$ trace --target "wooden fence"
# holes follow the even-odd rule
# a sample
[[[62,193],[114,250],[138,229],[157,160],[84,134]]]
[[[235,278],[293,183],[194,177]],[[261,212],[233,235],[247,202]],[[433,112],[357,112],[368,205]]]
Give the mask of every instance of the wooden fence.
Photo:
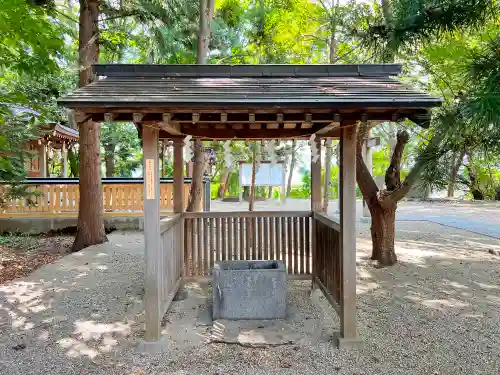
[[[340,225],[331,218],[322,213],[313,213],[314,228],[313,233],[315,245],[315,249],[313,263],[313,280],[320,288],[330,303],[340,314],[339,309],[342,302],[342,252],[340,238]]]
[[[285,264],[289,274],[296,276],[310,275],[312,270],[311,226],[311,212],[287,212],[218,212],[184,213],[185,223],[184,237],[185,249],[185,276],[205,276],[210,274],[215,261],[224,260],[281,260]]]
[[[160,225],[162,253],[159,259],[157,276],[161,278],[159,285],[163,285],[160,291],[160,300],[163,306],[162,315],[167,311],[169,306],[178,290],[181,281],[184,261],[183,257],[182,244],[183,229],[182,226],[182,214],[177,214],[161,220]]]
[[[0,212],[0,217],[31,216],[77,216],[79,207],[79,190],[78,179],[33,179],[26,182],[29,186],[28,190],[34,193],[30,198],[33,204],[26,198],[18,199],[8,202],[4,210]],[[103,179],[103,201],[105,213],[118,213],[122,215],[143,215],[143,196],[144,188],[142,182],[138,179]],[[160,211],[172,211],[173,205],[173,182],[165,179],[160,183]],[[185,179],[184,190],[185,204],[187,204],[191,179]]]

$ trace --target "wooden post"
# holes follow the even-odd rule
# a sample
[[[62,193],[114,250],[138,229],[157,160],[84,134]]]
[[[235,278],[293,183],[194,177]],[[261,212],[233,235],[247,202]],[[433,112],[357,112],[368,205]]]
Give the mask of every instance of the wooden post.
[[[311,211],[322,211],[321,181],[321,142],[317,137],[314,142],[319,154],[319,156],[315,163],[311,155]]]
[[[342,278],[342,289],[340,307],[341,335],[337,341],[338,347],[345,347],[353,344],[358,343],[356,328],[356,154],[355,150],[356,144],[356,126],[342,127],[342,134],[340,142],[340,173],[341,177],[340,190],[340,223],[341,231],[340,235]]]
[[[327,212],[328,210],[330,194],[329,195],[330,182],[332,151],[332,142],[330,139],[326,139],[325,142],[326,153],[325,160],[325,166],[324,183],[323,200],[322,211]]]
[[[161,333],[161,322],[162,318],[161,313],[162,308],[161,303],[161,293],[162,289],[160,273],[161,271],[161,258],[162,252],[160,226],[160,195],[158,152],[158,144],[159,130],[151,127],[144,126],[142,132],[143,132],[144,176],[144,228],[146,269],[145,288],[145,341],[150,342],[159,341]]]
[[[39,164],[39,170],[40,178],[46,178],[47,176],[47,146],[43,143],[42,143],[39,148],[39,154],[38,158]]]
[[[64,142],[63,141],[62,148],[62,176],[66,178],[67,176],[68,178],[68,160],[67,156],[68,152],[66,143]]]
[[[185,209],[185,203],[184,194],[185,190],[184,185],[184,171],[183,148],[184,144],[182,139],[176,139],[174,142],[174,163],[173,167],[174,181],[173,208],[175,213],[183,213]],[[184,224],[184,218],[181,218],[181,221],[179,225],[179,231],[177,234],[178,238],[177,239],[178,248],[175,250],[179,252],[179,255],[182,260],[182,269],[181,273],[183,278],[185,274],[184,244],[184,233],[185,229]]]
[[[319,156],[315,162],[311,154],[311,211],[313,212],[322,210],[321,193],[321,143],[319,139],[315,139],[315,144],[314,145],[317,149],[319,153]],[[316,223],[313,217],[312,222],[312,251],[312,259],[315,259],[316,249]],[[312,289],[315,289],[316,286],[314,280],[316,276],[316,266],[313,261],[312,274]]]

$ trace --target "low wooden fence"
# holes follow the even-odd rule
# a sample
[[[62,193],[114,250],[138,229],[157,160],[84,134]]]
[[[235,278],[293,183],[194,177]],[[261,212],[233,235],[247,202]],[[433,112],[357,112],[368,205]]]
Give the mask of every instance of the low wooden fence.
[[[322,213],[313,213],[314,228],[313,233],[315,245],[315,250],[313,260],[313,280],[320,288],[330,303],[337,311],[340,315],[340,307],[342,299],[342,252],[340,238],[340,225],[330,217]]]
[[[29,185],[29,191],[38,193],[30,197],[34,204],[30,204],[29,199],[18,199],[8,202],[6,208],[0,212],[0,217],[6,218],[20,216],[77,216],[79,207],[79,190],[78,179],[61,179],[50,178],[46,179],[27,179],[24,184]],[[144,190],[142,179],[106,178],[103,181],[103,201],[105,213],[128,215],[143,215],[143,194]],[[173,211],[173,179],[161,179],[160,188],[160,210],[165,211]],[[191,179],[186,178],[184,182],[184,197],[186,205],[189,194]]]
[[[185,259],[185,276],[205,276],[210,274],[215,261],[224,260],[282,260],[286,266],[288,273],[295,276],[310,275],[312,270],[311,225],[311,212],[288,212],[218,212],[184,213],[185,227],[184,233]]]
[[[160,285],[164,286],[160,291],[160,298],[163,308],[162,315],[166,312],[176,293],[180,285],[184,263],[182,247],[182,214],[177,214],[161,220],[160,225],[162,253],[159,259],[158,270],[158,277],[160,277]]]

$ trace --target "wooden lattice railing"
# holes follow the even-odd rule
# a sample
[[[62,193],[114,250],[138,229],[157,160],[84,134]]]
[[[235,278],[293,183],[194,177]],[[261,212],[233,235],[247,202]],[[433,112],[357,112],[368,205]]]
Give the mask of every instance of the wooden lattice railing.
[[[204,276],[210,274],[215,261],[224,260],[283,260],[290,275],[310,275],[312,270],[311,257],[312,253],[310,237],[311,217],[311,212],[221,212],[185,213],[185,240],[185,276]]]
[[[28,190],[32,192],[38,192],[30,197],[35,205],[30,205],[27,199],[18,199],[8,202],[4,210],[0,212],[0,217],[29,216],[77,216],[79,206],[79,187],[77,179],[33,179],[26,182],[29,186]],[[140,179],[103,179],[103,201],[105,213],[135,215],[143,215],[143,197],[144,187]],[[160,185],[160,211],[172,211],[173,205],[173,184],[171,180],[163,179]],[[185,204],[187,204],[191,179],[185,179],[184,190]]]
[[[313,213],[314,228],[313,233],[315,244],[315,250],[313,260],[313,281],[319,286],[334,308],[338,311],[342,300],[342,253],[340,237],[340,225],[331,218],[322,213]]]

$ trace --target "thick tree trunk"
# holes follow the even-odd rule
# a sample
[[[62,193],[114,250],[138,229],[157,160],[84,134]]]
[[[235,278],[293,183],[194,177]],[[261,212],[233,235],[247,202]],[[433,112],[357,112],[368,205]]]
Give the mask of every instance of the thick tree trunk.
[[[229,177],[230,171],[230,169],[226,167],[224,167],[221,177],[220,184],[218,192],[218,197],[221,201],[223,199],[227,190],[227,185]]]
[[[293,173],[295,168],[296,160],[296,139],[293,139],[292,144],[292,152],[288,178],[287,185],[286,193],[286,197],[289,198],[290,196],[292,185],[292,181]]]
[[[195,142],[196,146],[194,152],[193,173],[190,194],[186,211],[191,212],[197,211],[202,211],[203,174],[205,167],[205,155],[204,157],[201,141],[197,140]],[[211,22],[213,15],[215,4],[215,0],[200,0],[200,17],[198,37],[197,59],[196,64],[206,64],[208,60],[208,53],[211,34]]]
[[[254,144],[253,154],[252,167],[251,185],[250,189],[249,206],[249,211],[254,211],[255,203],[255,192],[256,172],[257,167],[256,158],[256,154],[257,144]]]
[[[79,182],[80,198],[77,231],[74,243],[71,249],[72,252],[78,251],[86,247],[107,241],[104,226],[103,200],[100,167],[101,163],[100,154],[100,124],[91,121],[87,121],[79,125],[80,142],[80,171]],[[79,39],[79,54],[80,78],[79,83],[80,87],[91,83],[94,79],[92,72],[92,64],[97,63],[99,54],[98,41],[99,0],[80,0]]]
[[[371,259],[378,261],[381,266],[389,266],[395,264],[397,261],[397,257],[395,251],[395,221],[397,204],[395,202],[388,207],[383,207],[378,201],[377,197],[375,195],[368,203],[372,219],[371,231],[372,243],[372,254]]]
[[[465,156],[465,149],[458,154],[457,158],[453,158],[453,162],[450,171],[448,184],[447,195],[448,198],[453,198],[454,196],[456,181],[458,172],[462,164],[464,156]]]
[[[105,148],[105,159],[106,177],[113,177],[115,173],[115,164],[114,155],[115,147],[112,145],[107,145],[103,148]]]
[[[195,148],[194,152],[195,158],[193,166],[193,175],[190,189],[190,193],[186,210],[188,212],[200,212],[204,209],[202,207],[203,185],[203,178],[205,167],[205,161],[202,144],[201,140],[197,139],[195,141]]]

